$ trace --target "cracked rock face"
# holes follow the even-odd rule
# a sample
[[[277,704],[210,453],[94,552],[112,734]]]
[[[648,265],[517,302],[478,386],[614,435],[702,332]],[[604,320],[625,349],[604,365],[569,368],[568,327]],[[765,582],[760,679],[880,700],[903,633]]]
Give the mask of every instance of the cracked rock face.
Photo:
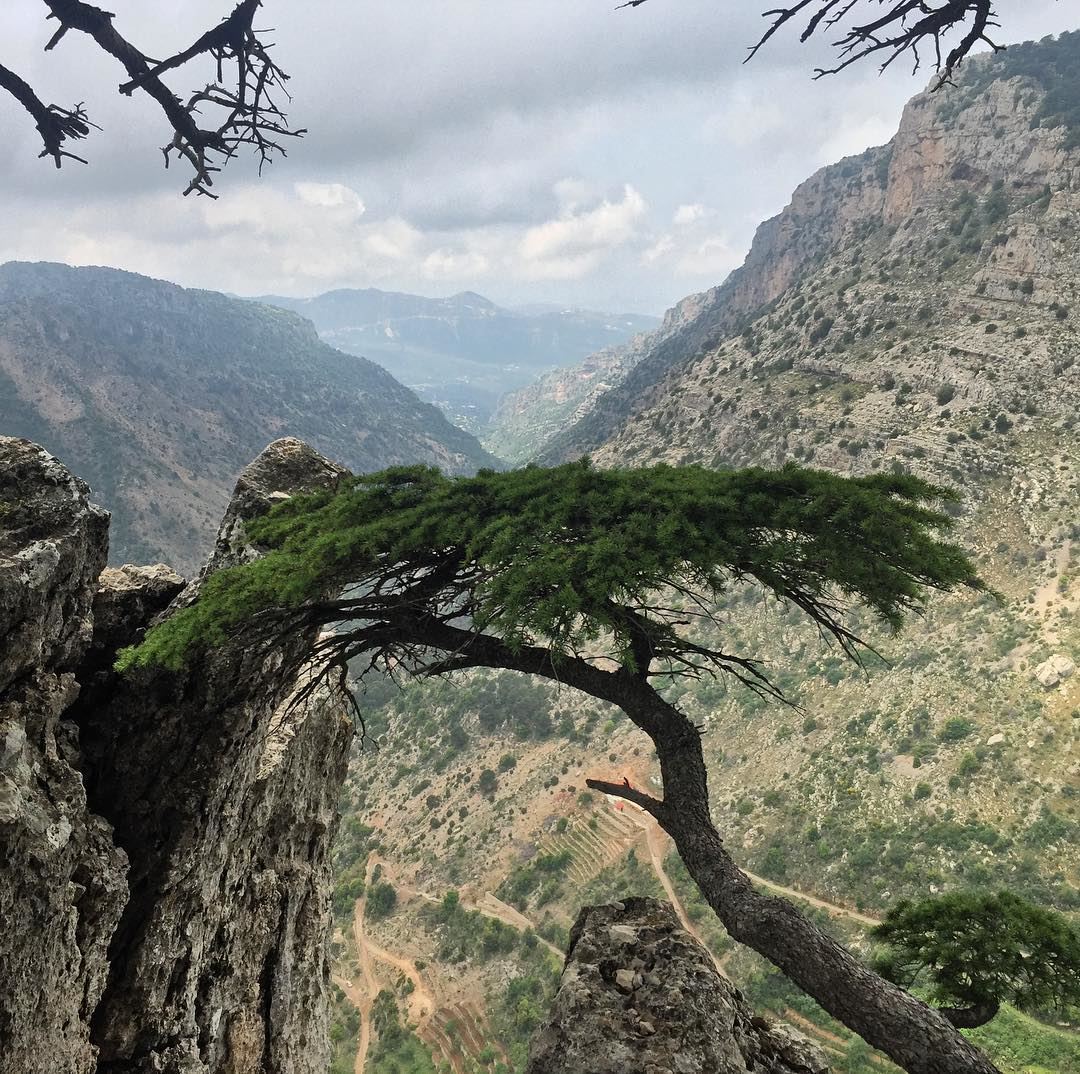
[[[112,943],[109,985],[95,1015],[95,1039],[101,1050],[101,1069],[112,1074],[320,1074],[326,1067],[330,849],[352,730],[339,699],[324,699],[291,711],[286,704],[293,684],[278,672],[285,650],[250,651],[242,642],[208,654],[184,673],[139,671],[123,678],[101,673],[75,710],[84,739],[91,802],[108,816],[130,860],[130,897]],[[174,597],[174,609],[194,600],[208,574],[259,555],[244,538],[243,524],[286,496],[334,485],[344,472],[296,439],[272,443],[241,475],[210,560],[199,579]],[[106,653],[137,638],[175,583],[145,572],[135,577],[110,575],[105,607],[137,605],[146,618],[126,617],[119,632],[111,615],[102,619]],[[308,647],[312,639],[297,636],[288,647]]]
[[[106,560],[108,515],[88,501],[89,490],[48,453],[24,440],[0,438],[0,923],[0,1069],[15,1074],[84,1074],[94,1069],[95,1053],[88,1022],[105,984],[107,944],[126,896],[126,858],[114,845],[108,823],[87,809],[76,730],[62,717],[79,690],[73,672],[89,640],[94,583]]]
[[[300,708],[286,705],[295,684],[280,671],[284,656],[302,654],[313,639],[296,636],[279,650],[252,652],[241,642],[213,653],[183,673],[144,672],[118,679],[112,668],[118,648],[137,642],[155,619],[197,598],[200,582],[212,572],[259,555],[244,537],[243,523],[291,494],[335,485],[343,472],[296,439],[273,443],[242,475],[209,564],[190,586],[164,565],[106,570],[108,515],[88,502],[89,490],[50,455],[24,440],[0,439],[0,975],[0,1072],[6,1074],[324,1074],[327,1062],[330,848],[352,732],[340,698],[325,695]]]
[[[534,1039],[526,1074],[821,1074],[826,1074],[829,1065],[821,1052],[794,1028],[756,1016],[739,991],[717,972],[707,951],[682,928],[670,903],[634,897],[623,902],[583,909],[572,931],[565,967],[549,1020]]]

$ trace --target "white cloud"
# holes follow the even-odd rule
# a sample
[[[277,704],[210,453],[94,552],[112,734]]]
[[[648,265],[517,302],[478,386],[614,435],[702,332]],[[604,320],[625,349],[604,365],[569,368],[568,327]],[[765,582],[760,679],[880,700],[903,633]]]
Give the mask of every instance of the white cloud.
[[[685,204],[678,207],[673,217],[673,224],[677,227],[682,227],[691,225],[701,220],[706,214],[705,207],[698,203],[693,204]]]
[[[298,198],[307,205],[333,209],[346,208],[358,216],[363,215],[366,210],[364,203],[356,192],[343,184],[337,183],[295,182],[294,188]]]
[[[426,278],[433,280],[468,281],[477,281],[486,278],[491,268],[488,258],[480,252],[474,251],[455,250],[445,247],[433,251],[424,258],[421,271]]]
[[[673,229],[660,235],[641,254],[641,265],[662,268],[679,277],[711,277],[714,283],[719,282],[742,261],[742,252],[727,235],[714,230],[717,213],[700,202],[679,205],[672,217]]]
[[[548,302],[658,312],[687,293],[714,284],[738,259],[761,220],[783,208],[795,186],[821,164],[885,139],[895,131],[903,102],[926,82],[897,65],[879,79],[873,64],[815,83],[811,71],[829,52],[826,39],[802,47],[795,33],[780,35],[747,67],[744,48],[761,33],[760,7],[736,0],[682,0],[616,12],[614,3],[491,4],[490,0],[412,0],[406,4],[349,4],[342,0],[275,1],[264,8],[275,27],[275,56],[292,75],[290,116],[309,133],[259,179],[250,156],[232,162],[216,186],[223,200],[212,204],[181,198],[185,169],[163,171],[159,147],[168,135],[159,108],[144,95],[119,96],[113,59],[71,37],[49,54],[43,5],[5,4],[0,26],[22,75],[58,103],[87,100],[99,130],[82,146],[91,165],[56,169],[37,159],[38,139],[26,114],[0,93],[0,126],[9,137],[0,164],[4,209],[0,257],[103,263],[231,292],[309,294],[332,287],[367,285],[424,292],[479,287],[506,303]],[[152,53],[166,55],[219,20],[224,0],[192,0],[168,7],[137,0],[111,0],[119,29]],[[1028,0],[1001,20],[1006,41],[1067,28],[1066,6],[1054,0]],[[183,95],[200,83],[203,71],[170,72],[169,85]]]
[[[615,202],[606,199],[593,208],[579,211],[577,204],[567,207],[559,217],[528,229],[521,240],[518,253],[528,279],[577,279],[595,270],[605,257],[634,238],[639,223],[646,214],[647,205],[639,192],[627,183],[621,201]]]
[[[676,263],[676,272],[683,276],[711,276],[715,283],[719,283],[743,261],[743,252],[732,247],[726,237],[719,235],[712,235],[704,238],[689,248],[682,251]]]
[[[665,234],[658,239],[642,253],[641,262],[645,265],[652,265],[667,258],[677,247],[671,234]]]
[[[840,124],[820,146],[817,155],[817,164],[822,165],[836,162],[845,157],[860,153],[867,148],[885,144],[892,138],[898,125],[898,117],[883,117],[876,115],[855,115],[845,116]]]

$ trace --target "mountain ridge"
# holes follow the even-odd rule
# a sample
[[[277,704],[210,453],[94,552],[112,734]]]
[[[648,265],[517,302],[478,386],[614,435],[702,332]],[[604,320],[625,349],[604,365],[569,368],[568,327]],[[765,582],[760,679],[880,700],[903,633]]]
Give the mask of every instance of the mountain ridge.
[[[526,385],[537,375],[585,358],[588,354],[619,343],[657,324],[657,318],[635,314],[611,314],[573,308],[534,311],[506,308],[471,290],[440,299],[367,288],[335,290],[303,299],[265,295],[257,300],[311,317],[323,339],[342,350],[378,362],[427,401],[435,403],[456,423],[480,435],[502,396]]]
[[[88,478],[100,500],[114,512],[112,561],[163,559],[190,571],[208,547],[235,473],[268,442],[287,434],[299,436],[361,471],[402,463],[426,462],[459,473],[498,464],[477,442],[374,363],[341,353],[320,340],[311,322],[285,310],[112,269],[12,262],[0,267],[0,429],[38,441]]]
[[[986,175],[1009,180],[1012,190],[1040,191],[1053,174],[1061,185],[1072,185],[1077,166],[1068,159],[1080,122],[1080,88],[1075,71],[1080,33],[1064,33],[1057,38],[1011,46],[1004,54],[971,57],[954,87],[917,94],[905,107],[897,135],[888,143],[821,168],[796,188],[787,207],[758,228],[746,261],[719,286],[684,300],[670,311],[631,372],[610,391],[599,397],[575,425],[556,434],[537,452],[536,461],[554,463],[598,450],[636,409],[650,406],[662,390],[659,382],[725,337],[739,332],[821,258],[858,227],[895,227],[913,213],[924,196],[953,181],[957,191],[987,185]],[[994,147],[1008,131],[1015,150],[1009,158],[1011,173],[994,156]],[[670,317],[691,300],[697,309],[673,331],[668,328]],[[970,150],[974,165],[956,139],[949,145],[944,131],[954,121],[961,125],[955,133]],[[990,108],[969,110],[984,95]]]

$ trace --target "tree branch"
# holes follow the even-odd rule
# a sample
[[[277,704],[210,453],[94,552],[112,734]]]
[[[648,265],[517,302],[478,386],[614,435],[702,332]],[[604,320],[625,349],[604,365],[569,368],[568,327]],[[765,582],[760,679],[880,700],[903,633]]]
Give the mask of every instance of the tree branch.
[[[890,6],[879,17],[861,25],[853,25],[834,43],[842,59],[834,68],[816,68],[814,78],[837,73],[872,55],[885,55],[879,69],[884,70],[908,51],[914,56],[914,72],[921,66],[919,47],[928,43],[934,46],[935,67],[939,74],[935,89],[950,81],[956,69],[979,42],[987,43],[995,52],[1003,49],[987,36],[988,28],[997,26],[993,0],[940,0],[936,7],[928,0],[888,0]],[[768,28],[750,49],[746,61],[751,60],[782,29],[804,14],[810,12],[808,22],[800,34],[800,41],[805,43],[823,27],[831,29],[844,21],[863,0],[799,0],[794,4],[765,11],[762,16],[772,20]],[[970,19],[972,24],[954,48],[942,59],[941,40],[944,35],[967,25]],[[629,0],[618,7],[637,7],[647,0]]]
[[[306,131],[290,129],[283,109],[273,100],[276,93],[289,97],[284,88],[289,76],[270,59],[268,46],[263,43],[251,25],[262,0],[241,0],[222,22],[199,37],[192,46],[162,61],[152,61],[114,28],[115,14],[80,0],[42,0],[58,27],[46,45],[46,52],[54,49],[71,29],[87,34],[101,49],[119,61],[129,78],[118,89],[127,96],[141,89],[158,103],[174,134],[163,150],[167,168],[173,157],[187,161],[194,173],[184,192],[211,196],[215,175],[245,146],[251,147],[259,159],[259,170],[276,156],[286,154],[282,139],[301,136]],[[0,68],[0,86],[12,93],[35,119],[45,145],[44,155],[52,156],[59,167],[65,157],[83,160],[61,149],[64,139],[85,137],[91,127],[81,105],[70,111],[43,105],[28,85],[5,68]],[[160,78],[204,54],[217,61],[217,81],[182,101]],[[216,125],[203,128],[196,118],[206,104],[223,111]],[[235,65],[236,83],[225,85],[224,64]]]
[[[83,158],[67,151],[63,147],[66,140],[81,140],[87,136],[92,126],[81,103],[68,110],[55,105],[45,105],[37,96],[29,84],[8,68],[0,65],[0,87],[14,97],[33,118],[43,142],[41,157],[52,156],[57,168],[61,167],[63,159],[73,159],[82,163],[87,163]]]
[[[664,802],[637,790],[624,783],[613,783],[600,780],[587,778],[585,782],[588,787],[610,796],[624,799],[643,809],[659,821],[664,813]]]

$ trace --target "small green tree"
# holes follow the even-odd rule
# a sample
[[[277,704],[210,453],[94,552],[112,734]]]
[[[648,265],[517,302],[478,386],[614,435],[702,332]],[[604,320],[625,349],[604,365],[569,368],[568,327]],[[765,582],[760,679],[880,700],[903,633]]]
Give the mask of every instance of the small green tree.
[[[1004,1002],[1028,1011],[1063,1010],[1080,1001],[1080,937],[1060,914],[1035,906],[1008,892],[996,894],[955,893],[914,903],[901,901],[872,934],[884,946],[874,962],[882,975],[906,987],[925,986],[954,1026],[970,1029],[990,1022]]]
[[[931,1007],[870,971],[790,902],[759,892],[734,862],[712,820],[700,729],[652,684],[676,676],[730,675],[760,695],[783,698],[754,656],[726,651],[722,602],[732,586],[751,584],[797,610],[856,661],[867,646],[846,624],[846,605],[861,603],[894,629],[923,605],[927,590],[982,585],[963,550],[943,539],[953,521],[934,505],[956,495],[905,473],[849,478],[793,467],[717,472],[694,466],[598,471],[584,461],[550,469],[535,467],[454,480],[426,468],[401,468],[345,480],[336,491],[294,498],[249,526],[249,537],[268,549],[263,558],[210,577],[195,602],[152,630],[138,648],[124,652],[118,666],[128,671],[182,670],[210,646],[235,644],[257,659],[260,645],[299,631],[320,631],[298,701],[357,659],[399,674],[444,675],[475,667],[500,668],[543,677],[618,706],[653,742],[662,769],[663,799],[618,782],[588,780],[590,788],[625,798],[649,812],[672,837],[688,870],[731,935],[769,959],[834,1015],[913,1074],[990,1074],[995,1067]]]
[[[366,906],[366,912],[374,920],[384,918],[393,913],[397,904],[397,891],[389,882],[381,881],[372,885],[368,891]]]

